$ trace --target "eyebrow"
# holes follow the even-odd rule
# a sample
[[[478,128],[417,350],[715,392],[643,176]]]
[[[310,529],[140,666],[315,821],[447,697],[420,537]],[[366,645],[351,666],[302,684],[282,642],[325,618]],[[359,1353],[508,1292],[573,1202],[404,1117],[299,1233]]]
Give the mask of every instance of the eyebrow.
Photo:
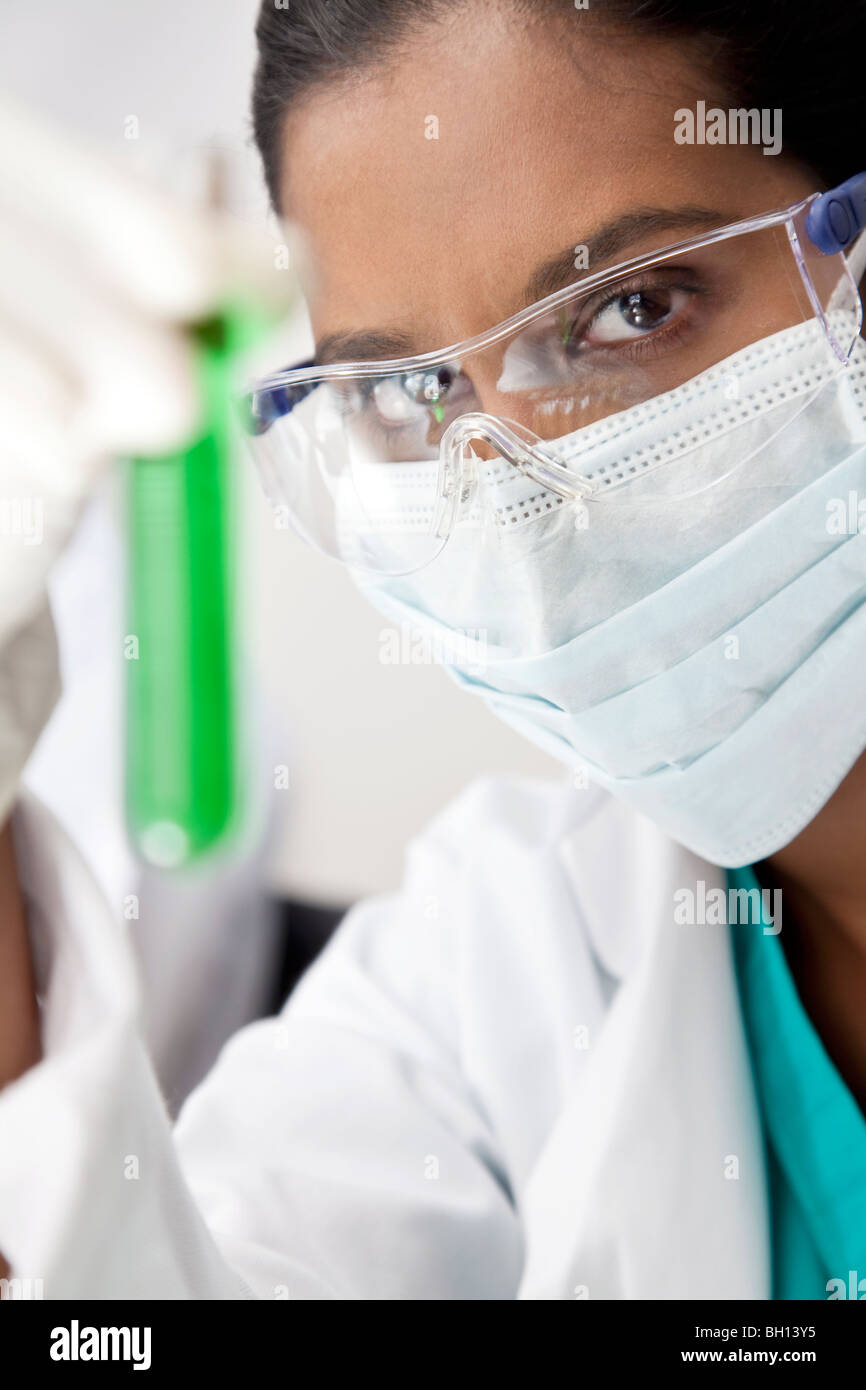
[[[337,362],[387,359],[411,355],[413,345],[410,337],[393,331],[379,332],[373,329],[349,333],[339,333],[328,335],[316,344],[314,363],[321,366]]]
[[[690,228],[696,231],[724,225],[728,218],[719,211],[694,205],[671,209],[645,207],[630,211],[598,229],[583,242],[577,242],[546,262],[533,273],[523,292],[523,306],[530,304],[582,278],[574,273],[577,247],[585,248],[589,274],[595,273],[640,239],[652,233]]]
[[[575,268],[576,248],[585,246],[590,275],[639,240],[652,233],[689,228],[696,230],[724,225],[728,219],[719,211],[697,205],[687,205],[673,209],[642,207],[631,210],[597,229],[582,242],[578,241],[542,264],[532,275],[524,288],[520,307],[525,307],[581,279]],[[417,350],[411,336],[392,330],[365,329],[360,331],[327,335],[316,344],[315,363],[323,366],[338,362],[385,360],[411,355]]]

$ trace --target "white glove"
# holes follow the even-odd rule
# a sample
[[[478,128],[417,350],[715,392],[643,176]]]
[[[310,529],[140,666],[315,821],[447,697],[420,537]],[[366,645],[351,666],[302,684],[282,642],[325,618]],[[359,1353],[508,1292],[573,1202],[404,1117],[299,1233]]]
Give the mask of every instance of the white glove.
[[[274,243],[213,214],[193,213],[19,109],[0,104],[0,734],[0,825],[14,800],[19,775],[58,695],[57,653],[44,585],[50,566],[69,537],[91,487],[108,459],[119,456],[155,454],[180,445],[194,434],[198,411],[192,360],[183,325],[203,316],[239,287],[290,300],[294,278],[274,272]]]

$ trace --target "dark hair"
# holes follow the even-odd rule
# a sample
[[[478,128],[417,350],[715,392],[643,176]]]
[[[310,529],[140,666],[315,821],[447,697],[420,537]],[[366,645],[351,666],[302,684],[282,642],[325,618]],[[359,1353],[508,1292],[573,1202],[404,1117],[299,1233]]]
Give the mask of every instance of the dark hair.
[[[866,167],[866,103],[863,96],[866,61],[866,4],[859,0],[741,0],[589,0],[591,17],[638,34],[700,42],[702,57],[733,105],[783,110],[785,152],[813,170],[828,188]],[[256,27],[258,58],[252,98],[253,127],[272,203],[278,207],[283,116],[300,95],[325,82],[365,73],[419,31],[468,0],[291,0],[287,9],[272,0],[263,0]],[[556,0],[501,0],[517,9],[538,14],[563,8]]]

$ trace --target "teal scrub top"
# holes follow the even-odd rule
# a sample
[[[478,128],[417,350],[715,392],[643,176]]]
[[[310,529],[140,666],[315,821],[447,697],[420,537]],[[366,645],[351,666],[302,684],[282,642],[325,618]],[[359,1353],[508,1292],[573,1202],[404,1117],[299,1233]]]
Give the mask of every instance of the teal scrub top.
[[[778,934],[765,934],[761,927],[772,924],[762,916],[762,924],[732,923],[735,966],[765,1139],[768,1170],[772,1249],[772,1295],[774,1299],[866,1298],[866,1119],[826,1052],[801,1003]],[[728,870],[728,889],[760,890],[752,868]]]

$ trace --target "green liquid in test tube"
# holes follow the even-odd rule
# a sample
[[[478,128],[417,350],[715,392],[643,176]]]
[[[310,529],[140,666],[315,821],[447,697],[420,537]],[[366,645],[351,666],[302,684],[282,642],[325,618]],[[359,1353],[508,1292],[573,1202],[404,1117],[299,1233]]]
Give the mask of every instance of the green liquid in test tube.
[[[231,369],[235,352],[247,345],[256,329],[254,316],[229,308],[194,329],[204,411],[202,432],[183,450],[167,456],[132,460],[128,488],[128,599],[126,667],[126,796],[128,829],[139,854],[154,865],[174,868],[189,865],[228,841],[240,818],[234,614],[233,515],[231,475]]]

